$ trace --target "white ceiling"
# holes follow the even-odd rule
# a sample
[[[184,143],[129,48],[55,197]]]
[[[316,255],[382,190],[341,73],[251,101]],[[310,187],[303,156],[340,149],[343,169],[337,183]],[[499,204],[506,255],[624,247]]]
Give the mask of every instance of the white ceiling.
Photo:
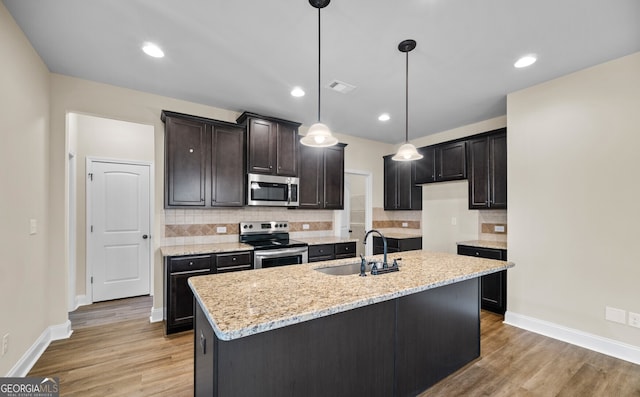
[[[322,87],[336,79],[358,87],[348,95],[322,88],[322,120],[336,132],[397,144],[404,140],[405,84],[405,56],[396,49],[399,42],[410,38],[417,41],[417,48],[409,54],[409,139],[506,114],[505,94],[640,50],[640,0],[333,0],[322,12]],[[78,77],[237,111],[250,111],[312,125],[317,117],[317,11],[305,0],[2,0],[52,72]],[[167,54],[163,59],[150,58],[139,50],[145,41],[157,42]],[[529,68],[515,69],[512,64],[521,54],[536,53],[539,61]],[[302,86],[308,94],[300,99],[289,95],[294,86]],[[376,119],[384,111],[393,118],[384,124]]]

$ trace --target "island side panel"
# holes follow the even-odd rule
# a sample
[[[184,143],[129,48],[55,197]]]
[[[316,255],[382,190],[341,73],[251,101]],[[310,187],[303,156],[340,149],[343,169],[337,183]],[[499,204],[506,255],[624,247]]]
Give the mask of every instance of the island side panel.
[[[480,356],[480,319],[479,296],[479,278],[473,278],[468,280],[432,289],[419,293],[406,296],[398,299],[396,370],[398,396],[412,396],[418,394],[476,358]]]
[[[265,396],[319,396],[393,396],[395,301],[388,301],[230,341],[216,340],[217,358],[213,375],[217,382],[214,386],[218,397]]]

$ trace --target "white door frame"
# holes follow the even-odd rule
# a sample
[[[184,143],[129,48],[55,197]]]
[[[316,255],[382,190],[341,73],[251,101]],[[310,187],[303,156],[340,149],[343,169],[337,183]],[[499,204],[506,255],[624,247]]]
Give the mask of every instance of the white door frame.
[[[373,176],[372,172],[368,171],[351,169],[346,169],[344,174],[349,174],[363,176],[365,177],[365,230],[371,230],[372,228],[373,209],[372,204],[373,188]],[[370,245],[365,245],[365,255],[370,257],[373,253],[373,248],[372,244],[368,244]],[[345,197],[345,200],[350,199],[350,197]]]
[[[68,203],[68,233],[67,237],[68,247],[68,280],[67,299],[68,313],[77,309],[78,305],[76,298],[76,244],[77,240],[76,221],[76,191],[77,163],[75,153],[69,152],[68,157],[69,164],[68,171],[68,192],[69,196]]]
[[[142,165],[149,166],[149,224],[149,231],[154,230],[154,189],[154,170],[152,162],[135,160],[118,159],[86,156],[86,173],[85,178],[89,179],[89,175],[92,171],[92,166],[93,162],[107,162],[121,164]],[[93,303],[93,291],[91,283],[92,267],[90,258],[89,242],[91,231],[92,220],[91,205],[91,190],[88,183],[86,189],[85,209],[86,213],[85,238],[85,263],[86,285],[86,293],[89,303]],[[153,232],[148,235],[150,240],[149,249],[149,278],[150,296],[154,296],[154,261],[153,250],[154,246],[153,239]]]

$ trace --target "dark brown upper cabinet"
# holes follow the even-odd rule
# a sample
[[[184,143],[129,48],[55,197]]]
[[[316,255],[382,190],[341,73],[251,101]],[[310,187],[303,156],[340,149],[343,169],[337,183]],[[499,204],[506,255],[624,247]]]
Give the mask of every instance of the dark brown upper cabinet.
[[[299,151],[300,155],[299,168],[300,187],[299,198],[299,208],[304,209],[344,209],[344,149],[346,145],[340,143],[334,146],[323,148],[318,148],[306,146],[299,144]]]
[[[384,164],[384,210],[422,210],[422,186],[416,186],[415,178],[416,172],[416,161],[396,161],[392,160],[392,155],[383,156]]]
[[[415,183],[418,184],[440,182],[466,179],[466,141],[453,141],[441,144],[419,148],[418,150],[424,157],[416,162],[416,170]]]
[[[165,208],[196,208],[242,206],[244,202],[244,182],[245,178],[244,163],[244,129],[236,124],[163,110],[161,117],[165,124]]]
[[[240,124],[246,126],[247,134],[247,172],[252,173],[298,177],[298,128],[301,124],[285,120],[263,116],[248,112],[244,112],[236,121]]]
[[[469,187],[469,209],[507,209],[507,146],[506,129],[502,128],[472,139],[468,140],[468,165]]]

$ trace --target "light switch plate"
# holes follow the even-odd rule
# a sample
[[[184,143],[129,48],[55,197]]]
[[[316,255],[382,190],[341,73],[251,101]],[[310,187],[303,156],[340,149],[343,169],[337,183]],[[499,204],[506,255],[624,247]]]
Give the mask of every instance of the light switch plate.
[[[30,219],[29,222],[30,231],[30,235],[33,235],[37,233],[37,220],[35,219]]]
[[[408,227],[408,222],[402,222],[402,227],[404,228]]]
[[[640,328],[640,313],[629,312],[628,324],[631,326]]]
[[[227,233],[227,228],[224,226],[220,226],[216,227],[216,232],[220,234],[223,233]]]
[[[302,227],[303,230],[309,230],[309,224],[303,224]]]

